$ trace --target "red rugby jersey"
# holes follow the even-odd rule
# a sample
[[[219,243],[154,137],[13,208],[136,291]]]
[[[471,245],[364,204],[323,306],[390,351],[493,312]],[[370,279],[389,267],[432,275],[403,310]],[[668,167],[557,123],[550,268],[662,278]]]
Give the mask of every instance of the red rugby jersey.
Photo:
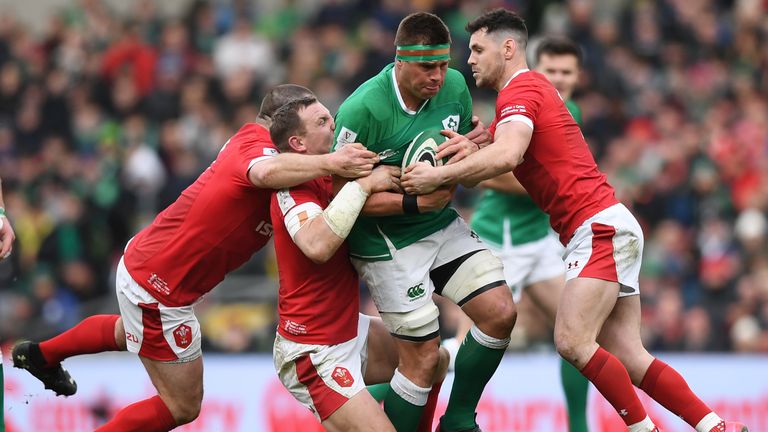
[[[538,206],[550,216],[550,222],[563,244],[567,244],[577,228],[588,218],[617,203],[613,187],[608,184],[605,176],[598,168],[579,127],[567,109],[560,95],[543,74],[525,69],[517,72],[500,92],[497,98],[495,118],[489,130],[494,135],[497,125],[510,121],[521,121],[533,128],[533,135],[523,161],[513,172]]]
[[[359,279],[349,259],[346,242],[339,248],[330,260],[323,264],[316,264],[306,257],[292,239],[284,222],[295,213],[298,217],[310,207],[325,209],[331,201],[332,186],[330,177],[322,177],[291,188],[277,191],[272,195],[271,214],[274,223],[275,245],[280,281],[278,305],[279,322],[278,331],[285,338],[300,343],[326,345],[338,344],[356,337],[359,308]]]
[[[268,130],[260,125],[253,123],[244,126],[226,143],[213,163],[179,197],[176,201],[159,214],[151,224],[142,230],[129,242],[124,255],[124,263],[132,278],[165,306],[177,307],[192,304],[224,279],[225,275],[240,266],[267,243],[273,234],[269,213],[269,201],[272,190],[255,188],[248,178],[248,170],[255,163],[278,154],[276,147],[272,144]]]

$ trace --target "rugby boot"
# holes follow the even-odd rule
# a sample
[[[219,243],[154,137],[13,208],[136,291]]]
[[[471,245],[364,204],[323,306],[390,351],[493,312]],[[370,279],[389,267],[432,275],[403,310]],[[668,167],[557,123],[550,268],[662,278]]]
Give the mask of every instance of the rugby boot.
[[[62,367],[61,363],[51,366],[45,366],[45,360],[40,352],[38,344],[28,341],[22,341],[14,346],[12,353],[12,358],[14,367],[26,370],[42,382],[45,388],[54,391],[57,396],[70,396],[75,394],[77,390],[77,384],[66,369]]]

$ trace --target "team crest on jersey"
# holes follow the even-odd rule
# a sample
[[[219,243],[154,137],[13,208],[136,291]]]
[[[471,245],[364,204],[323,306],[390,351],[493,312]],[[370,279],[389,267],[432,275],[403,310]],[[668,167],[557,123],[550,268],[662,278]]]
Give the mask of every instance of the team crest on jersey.
[[[277,200],[281,210],[284,215],[291,209],[296,205],[295,200],[291,197],[289,189],[281,189],[276,193]]]
[[[443,124],[444,129],[448,129],[454,131],[454,132],[458,132],[459,122],[460,124],[460,119],[459,115],[450,115],[442,121],[442,126]]]
[[[357,137],[357,133],[345,127],[342,127],[338,135],[337,140],[337,149],[347,144],[354,143]]]
[[[341,366],[337,366],[332,373],[332,377],[337,384],[342,387],[349,387],[354,384],[354,379],[352,375],[349,370]]]
[[[185,324],[181,324],[173,331],[173,335],[175,340],[176,345],[180,348],[187,348],[191,344],[192,338],[192,331],[190,327]]]

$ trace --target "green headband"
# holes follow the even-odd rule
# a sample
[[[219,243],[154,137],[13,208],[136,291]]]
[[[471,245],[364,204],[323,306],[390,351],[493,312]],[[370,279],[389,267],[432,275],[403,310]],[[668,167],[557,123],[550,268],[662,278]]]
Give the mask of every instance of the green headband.
[[[444,60],[450,60],[450,44],[439,44],[435,45],[414,45],[396,46],[396,60],[415,62],[435,61]]]

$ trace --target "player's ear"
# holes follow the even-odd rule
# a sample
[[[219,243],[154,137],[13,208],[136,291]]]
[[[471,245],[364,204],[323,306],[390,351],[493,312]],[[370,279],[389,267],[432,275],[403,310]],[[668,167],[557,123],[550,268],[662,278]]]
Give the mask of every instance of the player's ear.
[[[506,38],[503,43],[502,51],[505,59],[508,60],[512,59],[517,49],[517,45],[516,41],[512,38]]]
[[[307,150],[305,145],[303,141],[299,136],[294,135],[289,137],[288,144],[292,151],[299,153],[305,153]]]

